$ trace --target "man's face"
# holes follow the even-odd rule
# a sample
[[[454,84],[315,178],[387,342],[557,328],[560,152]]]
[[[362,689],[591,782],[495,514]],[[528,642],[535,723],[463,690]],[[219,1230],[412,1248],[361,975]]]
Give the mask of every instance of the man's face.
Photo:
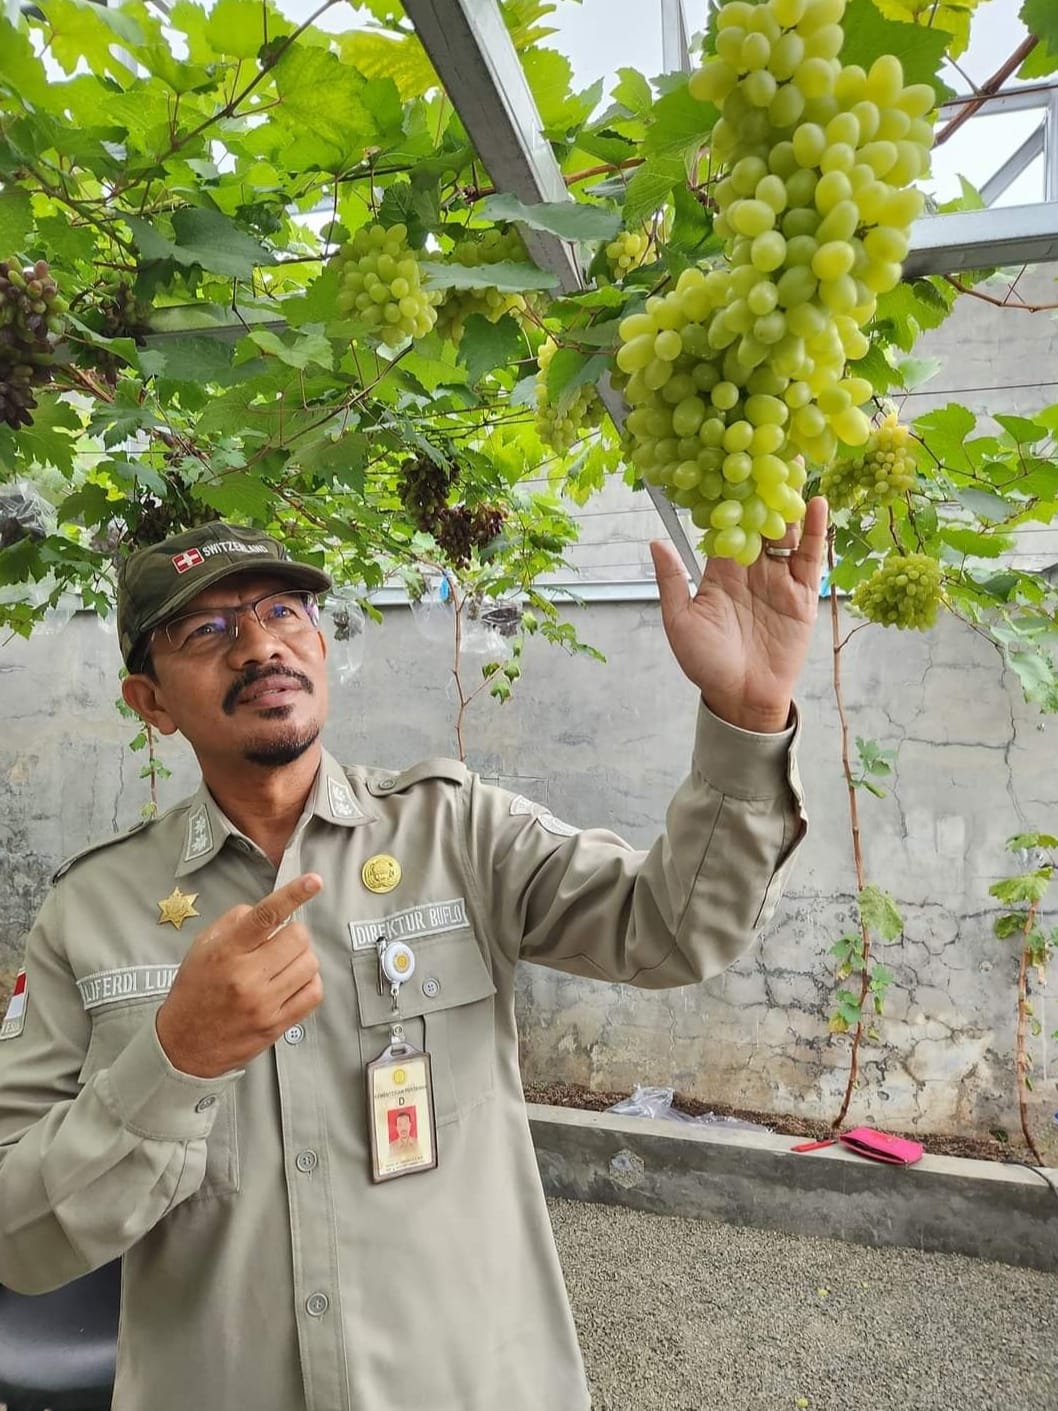
[[[400,1113],[396,1119],[396,1127],[398,1138],[405,1139],[409,1137],[411,1132],[411,1115],[406,1113]]]
[[[317,740],[326,717],[327,699],[324,637],[314,628],[279,636],[264,629],[251,611],[238,616],[238,633],[234,640],[220,640],[206,652],[177,650],[160,628],[153,635],[150,646],[155,673],[154,694],[159,711],[156,725],[163,733],[182,732],[201,759],[241,760],[273,768],[299,758]],[[269,593],[289,590],[289,583],[273,575],[235,574],[200,592],[177,616],[214,608],[246,605]]]

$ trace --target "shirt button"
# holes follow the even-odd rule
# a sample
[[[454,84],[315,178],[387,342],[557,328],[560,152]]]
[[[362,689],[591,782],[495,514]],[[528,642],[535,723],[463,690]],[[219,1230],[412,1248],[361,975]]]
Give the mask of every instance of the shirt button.
[[[196,1113],[202,1113],[213,1107],[217,1101],[216,1095],[206,1095],[197,1102],[194,1109]]]
[[[390,791],[395,787],[396,781],[394,778],[388,777],[378,781],[377,788],[381,791]]]
[[[303,1173],[310,1173],[318,1166],[318,1157],[315,1151],[306,1149],[299,1153],[296,1158],[295,1163],[298,1170]]]
[[[300,1024],[296,1024],[287,1029],[284,1034],[284,1039],[288,1044],[295,1045],[301,1042],[305,1035],[304,1027]]]
[[[423,995],[429,999],[433,999],[439,994],[441,986],[439,981],[433,977],[428,977],[422,983],[421,987]]]
[[[321,1292],[317,1292],[310,1295],[306,1301],[306,1309],[309,1315],[315,1317],[320,1317],[326,1312],[329,1306],[329,1300],[326,1294]]]

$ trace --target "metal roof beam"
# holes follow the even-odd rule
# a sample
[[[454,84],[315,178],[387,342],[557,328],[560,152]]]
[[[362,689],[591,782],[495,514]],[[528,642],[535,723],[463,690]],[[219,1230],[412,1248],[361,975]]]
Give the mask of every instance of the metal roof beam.
[[[558,164],[542,129],[543,125],[523,69],[496,0],[405,0],[404,8],[498,191],[514,193],[525,205],[572,200]],[[582,269],[574,247],[558,238],[524,228],[525,241],[536,263],[558,275],[564,292],[573,293],[586,287]],[[691,577],[700,576],[701,564],[675,508],[656,486],[647,490]],[[598,391],[619,429],[627,411],[620,396],[605,379]],[[673,16],[671,0],[662,0],[674,25],[676,44],[680,42],[683,15]]]
[[[1058,199],[1037,204],[987,209],[924,217],[915,222],[911,232],[911,249],[904,263],[905,278],[933,274],[954,274],[968,270],[1058,261]]]

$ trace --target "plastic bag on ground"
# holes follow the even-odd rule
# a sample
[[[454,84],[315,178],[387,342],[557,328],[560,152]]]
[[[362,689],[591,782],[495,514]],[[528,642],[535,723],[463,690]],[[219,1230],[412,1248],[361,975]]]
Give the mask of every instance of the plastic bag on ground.
[[[670,1088],[641,1086],[637,1084],[630,1096],[613,1105],[607,1110],[616,1114],[670,1120],[706,1127],[716,1127],[770,1133],[772,1128],[738,1118],[706,1112],[698,1116],[691,1116],[673,1108],[674,1089]]]

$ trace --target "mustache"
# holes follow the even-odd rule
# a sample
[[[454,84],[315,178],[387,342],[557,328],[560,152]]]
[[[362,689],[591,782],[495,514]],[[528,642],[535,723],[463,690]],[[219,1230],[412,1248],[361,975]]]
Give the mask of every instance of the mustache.
[[[268,668],[247,670],[232,686],[223,699],[222,708],[226,714],[230,715],[234,713],[240,695],[251,686],[263,680],[273,677],[288,678],[298,682],[302,689],[312,695],[315,691],[310,678],[294,669],[276,666]]]

